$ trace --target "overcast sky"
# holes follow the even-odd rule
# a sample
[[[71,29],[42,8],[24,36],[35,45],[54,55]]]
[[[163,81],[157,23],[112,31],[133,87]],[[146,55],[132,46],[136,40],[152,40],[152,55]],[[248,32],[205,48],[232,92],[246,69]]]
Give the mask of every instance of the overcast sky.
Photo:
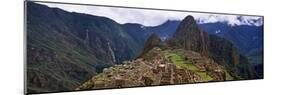
[[[77,5],[65,4],[45,3],[39,3],[46,5],[50,7],[56,7],[67,11],[72,12],[84,13],[94,15],[107,17],[112,19],[119,23],[123,24],[126,23],[136,23],[141,24],[145,26],[156,26],[161,24],[168,20],[181,20],[188,15],[192,15],[196,20],[199,23],[208,23],[221,22],[225,22],[229,24],[230,25],[254,25],[259,26],[263,24],[262,19],[261,17],[253,16],[243,16],[233,15],[213,14],[204,13],[184,12],[171,11],[155,10],[138,9],[128,8],[109,7],[95,6]]]

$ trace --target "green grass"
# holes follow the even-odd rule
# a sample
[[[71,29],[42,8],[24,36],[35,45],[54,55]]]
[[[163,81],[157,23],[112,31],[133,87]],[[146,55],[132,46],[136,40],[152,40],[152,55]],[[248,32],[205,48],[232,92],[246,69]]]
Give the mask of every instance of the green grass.
[[[191,61],[187,60],[184,60],[181,58],[182,57],[174,53],[169,53],[168,55],[172,62],[180,68],[187,69],[193,71],[199,71],[199,70]]]
[[[196,73],[202,78],[205,80],[210,81],[214,79],[205,72],[203,72],[197,71]]]
[[[90,89],[92,86],[93,88],[94,82],[90,81],[88,81],[84,83],[83,82],[82,86],[78,87],[81,89]]]
[[[205,72],[200,71],[198,67],[197,67],[189,60],[185,60],[179,55],[175,53],[167,53],[168,58],[172,61],[173,65],[174,64],[179,68],[187,69],[192,71],[199,75],[202,79],[206,81],[210,81],[214,79]]]

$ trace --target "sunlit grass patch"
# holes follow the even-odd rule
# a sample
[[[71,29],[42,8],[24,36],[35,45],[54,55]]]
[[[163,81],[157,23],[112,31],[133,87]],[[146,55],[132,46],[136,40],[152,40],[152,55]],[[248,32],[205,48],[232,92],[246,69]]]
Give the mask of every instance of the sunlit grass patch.
[[[185,60],[179,55],[175,53],[167,53],[168,58],[173,62],[171,63],[173,63],[179,68],[187,69],[192,71],[199,75],[202,79],[206,81],[210,81],[214,79],[213,78],[205,72],[200,71],[200,69],[196,66],[189,60]]]

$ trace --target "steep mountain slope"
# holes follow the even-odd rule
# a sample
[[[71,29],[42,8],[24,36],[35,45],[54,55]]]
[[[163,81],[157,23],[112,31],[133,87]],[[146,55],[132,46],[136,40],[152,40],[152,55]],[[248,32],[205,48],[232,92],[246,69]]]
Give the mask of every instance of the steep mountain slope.
[[[155,47],[163,47],[164,44],[160,38],[157,34],[153,33],[147,40],[145,44],[144,43],[144,47],[141,52],[138,56],[138,57],[142,57],[143,56],[148,52]]]
[[[205,56],[208,56],[208,49],[209,45],[208,38],[209,40],[208,35],[207,33],[202,31],[197,25],[196,22],[192,16],[187,16],[180,24],[170,40],[168,40],[170,46],[183,48],[187,50],[190,50],[198,52]]]
[[[142,45],[137,44],[136,40],[132,37],[123,29],[121,25],[112,20],[107,18],[77,13],[72,13],[56,8],[50,8],[46,6],[30,2],[27,2],[27,73],[27,85],[29,93],[47,92],[72,90],[73,89],[83,82],[87,80],[97,72],[101,72],[103,68],[111,66],[117,63],[134,58],[138,53]]]
[[[172,38],[168,40],[169,45],[175,47],[179,47],[183,48],[187,50],[190,50],[198,52],[205,56],[213,58],[215,61],[222,65],[226,67],[229,72],[239,80],[241,76],[243,80],[244,79],[250,79],[255,77],[252,68],[245,57],[239,54],[239,53],[236,48],[232,43],[225,39],[214,35],[210,35],[199,28],[194,19],[192,16],[187,16],[180,24]]]
[[[149,36],[151,33],[152,32],[149,32],[145,26],[138,24],[130,23],[126,23],[128,24],[123,24],[122,26],[125,31],[127,31],[128,34],[135,39],[135,40],[139,45],[143,46],[146,40]]]
[[[255,26],[243,25],[231,26],[225,23],[207,23],[205,24],[201,24],[199,25],[203,30],[208,31],[209,34],[214,34],[227,39],[233,43],[236,47],[239,47],[241,53],[246,54],[253,49],[262,48],[263,42],[263,26]]]
[[[198,25],[204,30],[209,32],[208,33],[216,35],[224,38],[227,39],[233,43],[238,49],[240,53],[244,55],[248,58],[250,63],[255,64],[262,64],[263,54],[263,26],[257,26],[243,25],[231,26],[225,23],[208,23],[206,24],[202,24]]]

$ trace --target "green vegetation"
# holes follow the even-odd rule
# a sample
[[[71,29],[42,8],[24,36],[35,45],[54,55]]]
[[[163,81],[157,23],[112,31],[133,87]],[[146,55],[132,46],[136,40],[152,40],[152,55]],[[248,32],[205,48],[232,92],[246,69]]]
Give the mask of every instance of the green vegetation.
[[[188,60],[184,60],[181,58],[182,57],[174,53],[169,53],[168,56],[172,62],[180,68],[189,69],[187,70],[195,71],[199,71],[199,69],[193,64],[192,63],[192,62]]]
[[[209,75],[208,76],[207,72],[200,71],[198,67],[197,67],[189,60],[185,60],[179,55],[175,53],[167,53],[168,58],[173,62],[171,63],[173,63],[179,68],[187,69],[192,71],[199,75],[202,79],[206,81],[210,81],[214,79]]]
[[[90,80],[88,81],[84,83],[82,83],[84,84],[79,87],[81,89],[88,89],[92,87],[93,85],[94,87],[94,82]]]
[[[207,81],[212,81],[213,79],[209,74],[208,76],[207,72],[198,71],[194,72],[196,73],[203,79]]]
[[[233,77],[226,71],[224,71],[226,75],[226,80],[233,80]]]

